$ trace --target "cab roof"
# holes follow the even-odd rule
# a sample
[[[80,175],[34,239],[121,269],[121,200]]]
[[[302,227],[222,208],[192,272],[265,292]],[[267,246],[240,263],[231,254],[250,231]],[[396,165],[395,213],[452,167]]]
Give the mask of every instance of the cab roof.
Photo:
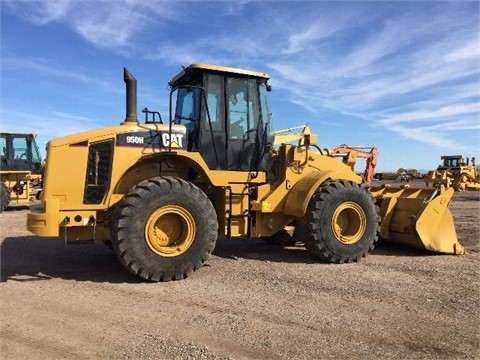
[[[37,134],[33,133],[22,133],[4,132],[0,132],[0,135],[3,136],[10,135],[22,137],[23,136],[30,136],[34,138],[36,138]]]
[[[191,64],[174,77],[172,79],[169,83],[171,86],[175,86],[179,80],[191,71],[210,72],[222,74],[229,76],[233,75],[237,75],[256,78],[260,78],[268,80],[270,78],[268,74],[254,71],[236,68],[207,64]]]

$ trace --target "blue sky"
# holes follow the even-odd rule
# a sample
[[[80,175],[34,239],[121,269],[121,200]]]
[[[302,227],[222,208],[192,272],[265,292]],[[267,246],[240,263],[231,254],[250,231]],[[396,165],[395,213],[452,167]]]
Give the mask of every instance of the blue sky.
[[[150,107],[168,117],[168,95],[167,82],[185,66],[194,63],[210,63],[265,72],[271,76],[271,104],[276,130],[308,123],[319,138],[319,147],[334,147],[342,144],[376,146],[380,149],[378,171],[395,170],[400,167],[432,169],[438,165],[441,155],[461,154],[480,157],[480,2],[461,0],[448,2],[432,1],[248,1],[59,0],[1,0],[1,102],[0,115],[2,131],[31,131],[37,133],[42,155],[49,139],[85,130],[118,124],[125,119],[125,86],[123,80],[123,66],[127,67],[138,80],[138,108]]]

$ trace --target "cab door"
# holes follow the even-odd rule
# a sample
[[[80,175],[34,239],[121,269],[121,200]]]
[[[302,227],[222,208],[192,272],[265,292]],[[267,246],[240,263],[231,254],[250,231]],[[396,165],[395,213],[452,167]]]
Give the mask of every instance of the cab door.
[[[210,169],[249,171],[261,170],[261,158],[266,149],[265,136],[266,127],[262,119],[262,111],[259,99],[259,79],[242,77],[237,78],[223,76],[215,74],[207,74],[205,78],[205,96],[202,108],[202,128],[200,138],[200,152],[208,165]]]

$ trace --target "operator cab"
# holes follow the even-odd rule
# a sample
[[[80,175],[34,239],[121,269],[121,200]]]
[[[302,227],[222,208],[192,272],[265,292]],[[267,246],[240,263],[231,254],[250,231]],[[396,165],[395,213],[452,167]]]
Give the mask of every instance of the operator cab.
[[[272,140],[270,135],[271,119],[267,93],[270,89],[267,82],[269,78],[267,74],[256,72],[204,64],[193,64],[186,68],[169,82],[171,88],[170,101],[170,123],[186,125],[188,133],[188,151],[198,151],[201,155],[211,170],[266,171],[266,160]],[[173,108],[173,99],[176,99],[176,104]]]
[[[36,134],[12,133],[0,133],[0,144],[1,166],[1,171],[29,171],[33,174],[40,174],[42,170],[42,160],[35,139]]]
[[[443,161],[443,168],[448,169],[454,168],[458,168],[464,166],[468,166],[469,164],[469,158],[464,158],[463,156],[459,155],[455,155],[451,156],[440,156]]]

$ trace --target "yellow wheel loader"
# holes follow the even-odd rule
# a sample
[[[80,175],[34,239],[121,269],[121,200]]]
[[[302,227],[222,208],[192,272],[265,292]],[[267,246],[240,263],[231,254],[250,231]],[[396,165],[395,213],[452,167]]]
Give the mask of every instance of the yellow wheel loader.
[[[0,175],[1,179],[0,190],[0,212],[6,210],[10,203],[22,204],[26,204],[37,199],[41,190],[42,182],[42,169],[43,165],[39,150],[35,140],[36,135],[28,133],[12,133],[2,132],[0,135],[0,154],[1,160]]]
[[[321,260],[338,263],[358,261],[373,249],[379,235],[385,239],[435,251],[460,254],[464,252],[457,239],[449,206],[453,192],[442,189],[367,188],[351,166],[352,157],[344,157],[344,161],[317,147],[317,138],[307,126],[272,133],[272,118],[268,101],[269,75],[260,72],[203,64],[194,64],[185,68],[170,81],[170,109],[168,121],[164,123],[161,114],[144,108],[145,122],[140,122],[137,117],[136,78],[124,68],[126,87],[126,119],[118,125],[51,140],[47,146],[47,159],[41,203],[31,207],[27,217],[27,229],[41,237],[61,237],[68,243],[87,241],[109,241],[119,260],[128,271],[145,280],[164,281],[183,279],[202,266],[212,253],[218,237],[239,237],[273,239],[292,237],[292,241],[301,243]],[[74,164],[66,172],[65,164]]]

